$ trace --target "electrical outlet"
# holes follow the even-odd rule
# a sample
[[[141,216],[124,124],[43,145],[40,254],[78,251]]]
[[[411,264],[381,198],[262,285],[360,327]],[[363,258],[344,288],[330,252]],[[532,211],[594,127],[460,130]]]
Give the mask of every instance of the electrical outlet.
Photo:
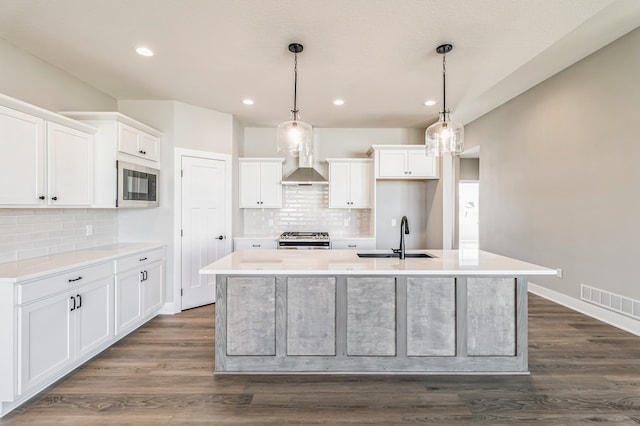
[[[392,227],[396,227],[397,225],[397,220],[394,218],[395,219],[391,219],[391,225]]]
[[[558,278],[562,278],[563,274],[562,269],[560,268],[556,268],[556,275]]]
[[[92,236],[93,234],[93,225],[91,224],[87,224],[86,227],[86,236]]]

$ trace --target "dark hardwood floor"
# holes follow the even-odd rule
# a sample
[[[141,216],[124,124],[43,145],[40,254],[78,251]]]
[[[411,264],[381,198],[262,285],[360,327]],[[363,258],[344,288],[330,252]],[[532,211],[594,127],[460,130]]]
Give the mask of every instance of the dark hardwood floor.
[[[502,425],[525,424],[580,425],[595,423],[618,424],[640,424],[640,338],[530,294],[530,376],[214,376],[214,306],[193,309],[174,316],[160,316],[0,421],[2,425],[32,424],[36,425],[199,424],[214,425],[237,424],[438,424],[481,424]]]

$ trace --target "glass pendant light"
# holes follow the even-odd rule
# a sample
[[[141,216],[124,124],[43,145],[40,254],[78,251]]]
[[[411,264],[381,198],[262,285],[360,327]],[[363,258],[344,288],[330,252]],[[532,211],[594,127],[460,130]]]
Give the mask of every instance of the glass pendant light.
[[[462,152],[464,139],[464,127],[460,122],[451,121],[450,112],[446,106],[446,54],[450,52],[454,47],[450,44],[444,44],[437,47],[436,53],[443,55],[443,107],[439,114],[439,120],[427,128],[425,136],[426,148],[426,155],[431,156],[437,156],[449,152],[454,155]]]
[[[292,115],[292,120],[281,123],[278,127],[277,133],[278,149],[279,152],[285,152],[288,156],[298,157],[301,151],[303,154],[309,154],[312,142],[312,126],[302,121],[298,120],[297,97],[297,54],[303,51],[303,45],[296,43],[291,43],[288,47],[289,51],[294,53],[294,105],[291,111]]]

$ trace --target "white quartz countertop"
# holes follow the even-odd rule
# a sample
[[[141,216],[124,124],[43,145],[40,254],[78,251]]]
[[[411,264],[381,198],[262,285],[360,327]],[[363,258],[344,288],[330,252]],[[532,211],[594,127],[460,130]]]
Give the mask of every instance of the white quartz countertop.
[[[40,277],[75,268],[89,265],[102,261],[107,261],[145,251],[164,247],[163,243],[147,243],[119,243],[67,252],[6,263],[0,263],[0,283],[13,283],[40,278]]]
[[[241,250],[232,253],[200,269],[200,274],[253,275],[276,275],[280,274],[291,275],[300,274],[329,275],[360,275],[364,274],[389,275],[545,275],[556,275],[556,270],[483,251],[475,250],[407,250],[407,253],[425,252],[435,257],[429,258],[409,258],[402,260],[395,258],[358,258],[357,253],[389,252],[385,250]]]

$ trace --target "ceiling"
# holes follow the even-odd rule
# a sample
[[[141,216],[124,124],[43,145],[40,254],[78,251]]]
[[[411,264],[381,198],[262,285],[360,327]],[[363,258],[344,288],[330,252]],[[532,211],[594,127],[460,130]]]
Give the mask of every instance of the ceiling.
[[[640,1],[630,0],[139,0],[0,0],[0,37],[118,99],[171,99],[235,115],[245,126],[272,126],[289,118],[293,102],[293,55],[286,49],[290,42],[302,42],[305,50],[298,55],[298,105],[302,119],[317,127],[425,127],[435,120],[442,103],[442,62],[434,47],[449,41],[455,48],[447,57],[447,104],[457,121],[469,122],[640,25]],[[149,59],[136,54],[133,49],[141,44],[152,48],[157,54]],[[254,106],[242,105],[244,98],[254,99]],[[332,105],[335,98],[345,99],[343,106]],[[429,98],[438,101],[433,107],[423,105]]]

